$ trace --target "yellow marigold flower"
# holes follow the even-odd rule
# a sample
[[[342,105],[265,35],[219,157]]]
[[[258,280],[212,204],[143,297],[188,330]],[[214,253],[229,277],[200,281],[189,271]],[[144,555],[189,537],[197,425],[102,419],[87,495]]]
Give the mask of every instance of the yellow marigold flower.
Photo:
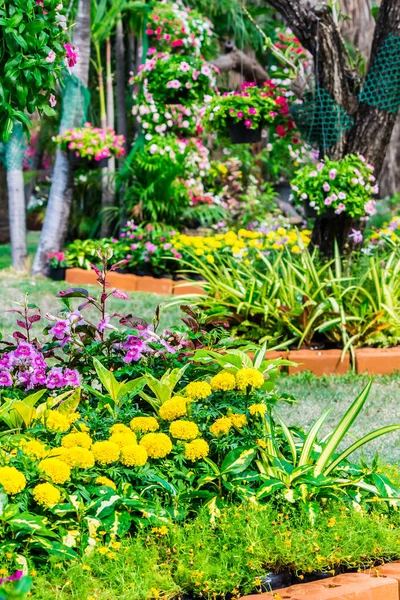
[[[120,462],[126,466],[134,466],[138,467],[143,466],[146,464],[148,456],[146,449],[143,445],[132,444],[130,445],[125,445],[121,450]]]
[[[174,420],[178,418],[187,414],[187,404],[188,400],[180,396],[175,397],[166,401],[160,406],[159,410],[159,414],[162,419],[170,421]]]
[[[189,421],[181,420],[177,420],[172,422],[169,428],[170,433],[174,438],[182,440],[194,440],[199,434],[199,429],[196,423]]]
[[[256,369],[250,368],[241,368],[236,374],[237,387],[241,390],[246,390],[247,387],[250,386],[254,388],[260,388],[264,383],[264,378],[261,372]]]
[[[192,399],[204,399],[210,396],[212,392],[211,386],[207,382],[201,381],[195,381],[197,382],[192,382],[187,385],[185,390],[188,397]]]
[[[236,387],[236,380],[234,375],[226,371],[222,371],[216,375],[212,378],[210,383],[211,389],[215,391],[220,390],[225,391],[234,390]]]
[[[120,453],[120,449],[118,445],[113,442],[109,441],[100,441],[94,443],[92,447],[92,451],[94,455],[96,462],[103,465],[112,463],[117,461]]]
[[[37,503],[44,506],[52,506],[59,503],[61,495],[58,489],[49,483],[46,483],[41,484],[37,485],[33,490],[33,496]]]
[[[300,247],[296,244],[294,245],[293,245],[291,249],[292,253],[293,253],[297,254],[301,252],[301,251]]]
[[[87,433],[83,432],[73,432],[75,433],[70,433],[63,437],[61,444],[65,448],[70,448],[78,446],[83,448],[90,449],[92,443],[92,439]]]
[[[206,257],[207,262],[211,264],[215,263],[215,259],[213,255],[211,254],[207,254]]]
[[[90,428],[84,423],[80,422],[76,424],[72,430],[74,432],[84,432],[86,433],[90,431]]]
[[[236,428],[240,428],[246,425],[247,423],[247,419],[245,414],[241,414],[235,413],[230,416],[232,423]]]
[[[209,455],[209,446],[207,442],[203,439],[199,438],[192,441],[192,442],[185,444],[185,457],[191,461],[195,461],[203,458]]]
[[[263,449],[265,449],[267,446],[267,444],[265,440],[260,439],[259,438],[256,442],[258,446],[259,446]]]
[[[67,432],[70,428],[70,423],[67,417],[62,413],[58,411],[53,410],[53,411],[48,412],[44,419],[45,425],[48,430],[54,432]]]
[[[66,415],[69,422],[71,424],[75,423],[80,418],[80,414],[78,412],[74,412]]]
[[[61,447],[55,447],[46,452],[46,457],[54,457],[59,458],[63,457],[66,452],[67,452],[67,448]]]
[[[228,417],[222,417],[218,419],[211,425],[210,430],[210,432],[214,435],[218,436],[219,434],[223,434],[223,435],[227,434],[230,430],[232,426],[232,422],[230,418]]]
[[[251,415],[258,415],[262,416],[265,415],[266,410],[266,406],[264,404],[260,403],[258,404],[254,404],[250,406],[249,407],[249,411]]]
[[[15,467],[5,466],[0,468],[0,485],[3,486],[4,490],[7,494],[13,495],[18,493],[25,489],[26,485],[26,479],[23,473],[19,472]]]
[[[41,442],[37,440],[22,440],[20,443],[20,447],[24,454],[39,459],[43,458],[46,454],[46,450],[45,445]]]
[[[95,460],[93,452],[87,448],[80,447],[76,446],[77,447],[70,448],[66,450],[62,457],[62,461],[69,465],[72,468],[76,467],[81,468],[89,468],[94,466]]]
[[[120,433],[116,433],[112,435],[109,439],[109,441],[114,443],[116,444],[121,448],[124,446],[128,445],[137,444],[136,435],[129,429],[128,428],[128,432]]]
[[[46,474],[52,481],[54,483],[58,484],[62,484],[66,482],[70,477],[71,473],[69,465],[57,458],[46,458],[39,462],[39,470]]]
[[[156,418],[150,416],[148,417],[135,417],[130,421],[130,427],[134,432],[138,431],[144,433],[153,432],[159,430],[159,424]]]
[[[109,430],[110,435],[125,433],[129,432],[130,434],[130,430],[129,427],[121,423],[117,423],[113,425]]]
[[[154,458],[163,458],[171,452],[172,448],[172,443],[170,439],[166,434],[162,433],[147,433],[140,441],[140,445],[145,448],[147,452],[149,457]]]
[[[110,479],[104,476],[99,476],[95,481],[96,484],[98,485],[102,485],[107,486],[115,490],[116,490],[116,486],[114,482]]]

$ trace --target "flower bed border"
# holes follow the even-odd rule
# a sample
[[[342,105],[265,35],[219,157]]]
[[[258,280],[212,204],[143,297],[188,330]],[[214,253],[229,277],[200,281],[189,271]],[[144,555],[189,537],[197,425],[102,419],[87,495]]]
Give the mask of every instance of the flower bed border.
[[[303,583],[277,590],[272,592],[250,595],[240,598],[240,600],[276,600],[285,598],[285,600],[297,600],[301,598],[309,600],[400,600],[400,560],[374,568],[369,569],[361,573],[352,573],[342,574],[334,577],[308,583]]]
[[[282,358],[297,363],[298,367],[288,367],[289,375],[306,371],[310,371],[317,376],[336,374],[343,375],[351,370],[350,357],[348,352],[342,362],[340,350],[310,350],[305,349],[289,351],[267,352],[267,358],[271,359]],[[198,285],[183,281],[175,281],[169,278],[158,278],[111,272],[108,276],[108,280],[111,286],[130,292],[143,292],[170,295],[205,294],[200,281]],[[400,370],[400,346],[396,347],[380,349],[376,348],[363,348],[355,350],[355,369],[358,374],[366,373],[371,375],[390,374]],[[97,276],[95,272],[79,268],[68,268],[66,272],[66,282],[76,285],[97,285]],[[282,366],[282,370],[287,368]]]

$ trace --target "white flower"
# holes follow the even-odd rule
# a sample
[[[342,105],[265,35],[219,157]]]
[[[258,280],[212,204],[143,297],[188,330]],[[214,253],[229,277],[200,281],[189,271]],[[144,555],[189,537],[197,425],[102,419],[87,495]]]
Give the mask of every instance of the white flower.
[[[154,122],[158,122],[160,118],[160,115],[158,113],[154,113],[153,116],[153,120]]]
[[[145,136],[145,138],[148,142],[149,141],[151,140],[153,136],[149,133],[148,132]]]

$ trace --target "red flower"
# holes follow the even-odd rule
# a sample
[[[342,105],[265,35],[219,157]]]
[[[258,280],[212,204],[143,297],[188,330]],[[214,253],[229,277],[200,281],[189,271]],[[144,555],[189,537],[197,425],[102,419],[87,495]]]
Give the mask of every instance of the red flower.
[[[180,39],[176,39],[171,42],[171,46],[174,47],[179,47],[183,46],[183,41]]]
[[[286,134],[286,130],[285,129],[282,125],[278,125],[275,130],[278,136],[284,138]]]

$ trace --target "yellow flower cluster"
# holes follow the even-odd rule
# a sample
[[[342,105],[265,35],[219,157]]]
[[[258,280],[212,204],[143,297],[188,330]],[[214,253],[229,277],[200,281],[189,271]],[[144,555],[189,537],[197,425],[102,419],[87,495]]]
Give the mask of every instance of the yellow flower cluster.
[[[112,435],[122,434],[126,433],[130,435],[131,431],[128,426],[125,425],[121,423],[116,423],[110,428],[109,433]]]
[[[52,506],[59,503],[61,495],[58,489],[51,484],[46,482],[47,483],[39,484],[33,489],[33,496],[37,503],[44,506]]]
[[[110,479],[104,476],[100,476],[96,478],[95,483],[98,485],[104,485],[110,487],[115,490],[116,490],[116,486],[114,482]]]
[[[172,422],[169,428],[170,433],[175,439],[184,440],[194,440],[199,434],[199,429],[196,423],[189,421],[181,420],[177,420]]]
[[[92,451],[94,455],[96,462],[102,465],[110,464],[118,460],[120,453],[120,449],[118,445],[113,442],[109,441],[100,441],[94,443],[92,447]]]
[[[252,416],[257,415],[264,416],[266,412],[266,407],[264,404],[258,403],[260,404],[256,404],[249,406],[249,411]]]
[[[165,401],[161,406],[159,410],[159,416],[163,419],[168,421],[172,421],[187,414],[187,404],[188,400],[180,396],[175,396],[169,400]]]
[[[52,432],[67,432],[70,428],[71,424],[67,416],[60,412],[55,410],[51,411],[48,411],[44,418],[45,425],[48,430]]]
[[[20,447],[24,454],[39,459],[43,458],[46,454],[46,449],[45,445],[41,442],[37,440],[31,439],[33,440],[22,440],[20,443]]]
[[[240,390],[246,390],[249,386],[255,388],[260,388],[264,383],[264,378],[261,372],[256,369],[250,368],[243,368],[236,372],[236,378],[237,388]]]
[[[211,395],[212,391],[211,387],[207,382],[201,381],[195,381],[197,382],[192,382],[188,384],[185,390],[187,396],[191,399],[196,400],[201,399],[205,399]]]
[[[46,458],[39,462],[39,470],[49,477],[53,483],[59,484],[63,484],[70,478],[71,472],[70,467],[64,461],[57,458]]]
[[[222,371],[212,378],[210,383],[212,391],[228,391],[236,389],[236,379],[234,375],[226,371]]]
[[[130,422],[130,427],[132,431],[145,433],[154,432],[159,429],[159,424],[155,417],[134,417]]]
[[[92,451],[86,448],[77,446],[68,449],[63,453],[62,457],[62,461],[64,462],[72,468],[81,468],[83,469],[93,467],[95,463],[95,459],[94,455]]]
[[[245,414],[233,413],[230,417],[233,426],[239,429],[247,425],[247,418]]]
[[[221,434],[224,435],[228,433],[232,427],[233,425],[232,420],[228,417],[219,417],[210,427],[210,431],[212,434],[217,436]]]
[[[146,433],[140,441],[139,444],[141,446],[146,450],[149,457],[154,458],[163,458],[171,452],[172,448],[172,443],[170,439],[166,434],[162,433]]]
[[[91,436],[84,432],[74,432],[76,433],[71,433],[64,436],[61,443],[64,448],[72,448],[76,446],[88,449],[90,449],[92,442]]]
[[[26,486],[26,479],[23,473],[19,471],[14,467],[4,466],[0,468],[0,484],[4,489],[7,494],[13,495],[18,493],[24,490]]]
[[[121,450],[120,462],[126,466],[134,466],[139,467],[145,465],[147,461],[148,455],[147,451],[144,445],[130,444],[132,445],[125,445]]]
[[[203,458],[209,455],[209,446],[207,442],[203,439],[199,438],[194,440],[189,443],[185,444],[185,456],[188,460],[195,461]]]
[[[127,428],[127,432],[121,433],[114,433],[109,439],[109,441],[115,443],[120,448],[125,447],[123,446],[129,445],[136,444],[136,436],[134,432]]]
[[[285,227],[280,227],[265,233],[241,229],[237,232],[231,230],[225,233],[207,237],[178,234],[172,238],[172,242],[173,246],[176,250],[181,252],[185,250],[191,251],[198,256],[205,256],[207,261],[212,264],[215,254],[223,254],[232,255],[236,257],[246,257],[254,249],[262,251],[274,249],[280,251],[287,247],[295,254],[301,252],[301,247],[308,247],[311,237],[311,230],[286,229]]]

